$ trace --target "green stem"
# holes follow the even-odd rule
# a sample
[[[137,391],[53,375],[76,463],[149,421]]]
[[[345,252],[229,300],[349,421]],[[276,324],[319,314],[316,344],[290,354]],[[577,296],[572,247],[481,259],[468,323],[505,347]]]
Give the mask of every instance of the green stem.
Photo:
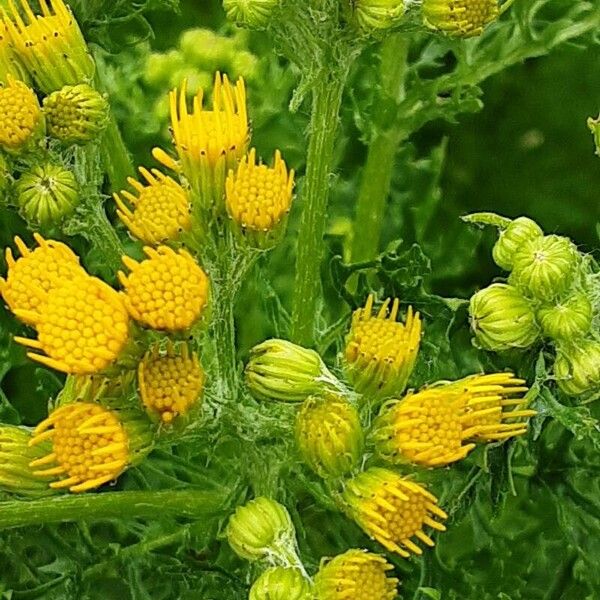
[[[369,147],[366,163],[362,175],[356,211],[352,252],[352,261],[357,262],[371,260],[376,257],[379,250],[382,226],[384,222],[386,203],[390,191],[392,176],[399,144],[406,138],[407,133],[393,122],[389,125],[380,129],[373,139]],[[395,34],[387,39],[382,45],[380,70],[381,84],[381,93],[374,111],[375,114],[384,115],[390,111],[390,100],[394,106],[404,99],[404,82],[406,70],[409,41],[405,34]]]
[[[63,496],[30,501],[16,500],[0,502],[0,529],[69,521],[97,520],[111,518],[128,518],[165,516],[201,519],[218,513],[224,507],[227,492],[190,491],[131,491],[90,494],[75,496]]]
[[[311,346],[314,340],[315,326],[317,312],[317,303],[321,288],[320,271],[330,183],[329,179],[333,165],[334,146],[338,127],[338,120],[342,94],[348,72],[343,70],[323,77],[316,85],[313,93],[306,172],[302,190],[303,211],[299,229],[292,322],[292,339],[297,343]]]
[[[127,178],[135,176],[135,170],[129,154],[123,140],[117,124],[112,113],[101,141],[101,151],[103,163],[109,179],[111,191],[117,192],[125,188],[127,183]]]

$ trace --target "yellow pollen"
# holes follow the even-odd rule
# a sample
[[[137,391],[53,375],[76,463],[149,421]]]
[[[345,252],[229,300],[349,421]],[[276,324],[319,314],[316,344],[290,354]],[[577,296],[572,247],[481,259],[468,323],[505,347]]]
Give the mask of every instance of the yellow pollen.
[[[364,308],[357,309],[353,314],[351,328],[346,340],[345,359],[349,376],[356,388],[365,395],[384,396],[402,392],[412,371],[418,354],[421,334],[421,324],[419,313],[413,313],[412,307],[408,308],[405,324],[396,321],[399,308],[399,300],[395,298],[389,311],[390,299],[386,300],[377,314],[372,315],[374,298],[370,295]]]
[[[49,486],[53,488],[69,488],[71,492],[81,492],[96,488],[103,484],[116,479],[125,469],[129,462],[128,436],[116,413],[97,404],[89,403],[75,403],[58,408],[36,427],[30,444],[35,445],[47,439],[51,440],[52,454],[45,458],[33,461],[30,465],[34,475],[41,477],[53,476],[54,480]],[[88,422],[93,422],[94,427],[86,427]],[[101,427],[101,432],[93,432]]]
[[[7,248],[5,254],[8,267],[8,272],[6,280],[0,278],[0,291],[6,303],[12,311],[25,311],[22,320],[30,325],[34,323],[34,318],[29,313],[37,313],[41,306],[45,302],[50,291],[66,282],[86,276],[85,272],[79,264],[79,259],[67,246],[59,242],[51,240],[46,240],[36,232],[33,236],[39,247],[29,250],[19,236],[15,238],[15,243],[21,254],[16,261],[10,248]]]
[[[139,263],[128,257],[123,257],[123,262],[131,272],[128,276],[119,271],[119,278],[125,290],[122,296],[130,315],[137,321],[156,330],[177,331],[188,329],[200,317],[208,301],[209,285],[207,276],[189,253],[182,249],[177,252],[166,246],[161,246],[156,249],[147,247],[143,249],[148,258]]]
[[[242,159],[236,172],[230,170],[226,185],[226,198],[228,214],[243,228],[258,231],[269,231],[278,225],[289,211],[291,206],[294,177],[294,170],[289,173],[279,151],[275,155],[274,164],[272,168],[262,164],[256,165],[256,152],[253,148],[247,157]]]
[[[100,372],[116,360],[128,340],[129,328],[129,316],[118,292],[99,279],[88,276],[82,276],[57,287],[48,293],[47,301],[43,304],[37,313],[28,314],[32,319],[38,331],[38,341],[22,338],[14,338],[19,342],[34,349],[43,350],[45,355],[28,352],[29,357],[50,367],[70,374],[90,374]],[[16,316],[21,316],[20,310]]]
[[[178,415],[185,414],[198,399],[203,389],[205,376],[197,356],[190,352],[187,345],[183,345],[182,350],[177,350],[170,346],[166,355],[160,355],[156,347],[152,349],[145,355],[138,368],[138,383],[140,395],[144,406],[150,411],[158,414],[164,422],[170,422]]]
[[[387,572],[394,568],[382,556],[359,550],[349,550],[343,554],[335,557],[328,562],[324,562],[315,578],[315,587],[319,600],[395,600],[397,593],[398,579],[387,576]]]
[[[114,198],[118,208],[117,212],[121,220],[135,237],[148,244],[155,245],[168,240],[176,239],[181,232],[189,230],[191,226],[190,205],[188,194],[176,181],[155,169],[151,171],[140,167],[140,172],[147,183],[145,186],[131,177],[128,181],[138,195],[123,190],[120,195],[114,193]]]
[[[445,531],[444,525],[434,520],[432,516],[444,519],[448,516],[438,507],[436,498],[421,486],[405,479],[389,469],[372,468],[359,475],[347,484],[344,497],[357,523],[370,536],[389,550],[407,558],[411,553],[422,554],[422,550],[411,538],[415,537],[428,546],[433,546],[434,542],[423,530],[424,524],[439,531]]]
[[[436,467],[449,464],[464,458],[476,445],[472,443],[468,444],[463,443],[467,436],[464,432],[463,423],[467,398],[465,394],[436,388],[409,394],[401,401],[394,400],[384,406],[374,425],[373,436],[378,450],[382,456],[395,463],[409,462],[428,467]]]
[[[481,34],[486,25],[498,18],[499,12],[498,0],[423,0],[423,13],[425,24],[431,28],[443,31],[453,36],[466,37],[476,36]]]
[[[0,146],[7,150],[17,150],[23,147],[42,126],[43,115],[36,96],[32,90],[24,83],[15,79],[9,75],[7,85],[0,88]]]

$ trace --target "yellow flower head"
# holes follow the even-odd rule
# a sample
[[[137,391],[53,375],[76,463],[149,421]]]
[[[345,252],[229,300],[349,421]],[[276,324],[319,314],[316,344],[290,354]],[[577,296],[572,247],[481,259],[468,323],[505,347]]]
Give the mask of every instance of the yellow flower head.
[[[37,313],[42,305],[46,300],[49,292],[63,283],[87,275],[79,263],[78,257],[65,245],[59,242],[51,240],[45,240],[39,233],[34,233],[34,238],[38,245],[35,249],[29,250],[20,237],[15,237],[15,243],[22,256],[15,260],[11,248],[6,248],[5,255],[8,268],[7,280],[0,278],[0,292],[11,311],[24,311],[22,319],[25,323],[32,325],[35,321],[28,317],[28,313]]]
[[[26,0],[20,0],[22,12],[15,6],[13,0],[9,0],[10,18],[4,11],[4,21],[11,38],[14,52],[25,66],[43,92],[50,93],[66,85],[91,82],[94,76],[95,66],[77,23],[71,11],[62,0],[38,0],[42,15],[36,15]]]
[[[205,186],[214,183],[208,180],[211,173],[218,172],[222,174],[223,181],[229,168],[233,168],[246,152],[249,140],[249,129],[246,105],[246,95],[244,81],[240,78],[235,86],[230,83],[227,76],[216,73],[211,110],[206,110],[203,106],[203,90],[201,89],[194,98],[191,112],[188,111],[187,98],[187,82],[184,81],[179,91],[175,88],[169,95],[173,141],[180,161],[180,165],[159,148],[153,150],[154,157],[168,168],[178,171],[182,171],[196,190],[201,190]]]
[[[226,200],[227,210],[230,216],[239,227],[243,234],[252,236],[254,241],[260,244],[261,240],[266,244],[270,241],[268,234],[279,226],[288,214],[291,205],[294,179],[294,170],[288,172],[285,164],[278,150],[275,155],[274,164],[272,168],[262,164],[256,164],[256,152],[253,148],[247,157],[242,159],[236,171],[230,169],[226,184]]]
[[[393,471],[381,468],[370,468],[347,483],[344,493],[344,499],[353,518],[362,529],[372,538],[376,540],[388,550],[407,558],[411,552],[420,555],[423,551],[411,538],[416,537],[428,546],[433,546],[434,542],[422,529],[426,525],[438,531],[445,531],[445,526],[431,517],[436,516],[444,520],[448,516],[437,505],[437,499],[423,487],[402,477]]]
[[[466,396],[458,391],[449,390],[445,388],[430,388],[417,393],[410,393],[401,401],[393,400],[382,407],[381,413],[374,423],[373,436],[378,452],[387,459],[396,463],[410,462],[427,467],[436,467],[448,464],[464,458],[476,445],[463,442],[469,437],[469,431],[463,424],[467,418],[466,413]]]
[[[145,407],[151,412],[158,414],[164,422],[169,423],[178,415],[186,413],[189,409],[198,399],[203,389],[205,376],[197,356],[189,350],[188,344],[184,344],[179,350],[170,345],[166,354],[160,355],[157,346],[148,351],[138,366],[138,382],[141,399]]]
[[[188,231],[191,226],[189,197],[185,190],[176,182],[156,169],[148,170],[140,166],[140,172],[148,185],[141,183],[132,178],[128,178],[128,182],[135,190],[137,196],[127,191],[120,192],[123,198],[115,193],[114,198],[118,208],[117,212],[119,217],[133,235],[145,243],[153,245],[159,244],[168,240],[174,240],[183,231]]]
[[[328,561],[323,561],[315,578],[315,590],[319,600],[394,600],[397,596],[398,579],[386,576],[388,572],[394,568],[382,556],[358,549],[351,549],[343,554],[339,555]]]
[[[117,478],[131,463],[136,463],[148,448],[150,441],[150,434],[146,424],[139,420],[125,419],[123,415],[95,403],[77,402],[62,406],[54,411],[36,427],[29,445],[33,446],[50,440],[51,444],[50,453],[42,458],[34,460],[29,465],[34,475],[45,478],[51,477],[55,480],[49,484],[51,488],[58,489],[67,488],[72,492],[84,492],[98,487]]]
[[[423,0],[423,17],[425,25],[431,28],[445,32],[450,35],[460,37],[471,37],[481,35],[485,26],[498,18],[499,14],[498,0]]]
[[[432,391],[438,390],[442,393],[453,392],[458,392],[465,396],[466,400],[463,422],[463,431],[465,436],[481,442],[500,440],[524,434],[528,428],[527,419],[537,414],[535,410],[531,410],[526,408],[528,402],[523,396],[528,390],[524,380],[515,377],[513,373],[506,372],[484,375],[474,375],[454,382],[438,384]]]
[[[127,256],[123,257],[123,263],[132,272],[128,275],[119,271],[119,278],[124,288],[123,299],[131,316],[138,322],[157,330],[176,331],[184,330],[192,326],[201,315],[208,301],[209,285],[207,276],[188,252],[182,249],[177,252],[167,246],[161,246],[156,249],[145,247],[144,252],[148,258],[139,263]]]
[[[402,393],[411,374],[418,354],[421,334],[421,324],[419,313],[413,313],[412,307],[408,308],[405,324],[396,321],[399,307],[399,300],[395,298],[389,311],[390,298],[386,300],[376,315],[372,314],[374,298],[370,295],[364,308],[360,308],[354,312],[350,331],[347,337],[344,357],[347,374],[358,392],[371,398],[380,398]]]
[[[7,79],[7,85],[0,88],[0,147],[9,152],[16,152],[22,148],[39,134],[43,133],[44,125],[44,119],[35,93],[24,82],[14,79],[10,74]]]
[[[57,370],[72,374],[90,374],[102,371],[114,362],[118,357],[128,340],[129,328],[129,316],[118,292],[99,279],[89,276],[80,276],[49,291],[46,301],[37,312],[20,310],[14,311],[17,316],[34,324],[38,333],[38,340],[16,337],[15,340],[33,349],[43,351],[45,355],[31,352],[27,354],[30,358]]]

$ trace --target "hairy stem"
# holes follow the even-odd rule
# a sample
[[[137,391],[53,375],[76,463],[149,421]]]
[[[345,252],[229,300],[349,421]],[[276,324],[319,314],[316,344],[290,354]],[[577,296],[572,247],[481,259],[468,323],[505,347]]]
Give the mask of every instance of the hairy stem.
[[[135,170],[127,149],[122,138],[120,131],[112,114],[101,141],[101,151],[103,163],[110,183],[111,192],[118,192],[126,186],[128,177],[135,175]]]
[[[302,193],[303,211],[299,230],[292,323],[292,338],[297,343],[310,346],[314,341],[315,326],[317,313],[317,302],[321,291],[320,268],[323,251],[323,240],[326,222],[329,191],[329,180],[333,165],[334,145],[338,127],[338,120],[342,94],[348,72],[344,70],[323,77],[315,86],[313,92],[306,174],[303,184]]]
[[[25,526],[70,521],[93,520],[128,517],[128,518],[164,516],[181,517],[193,519],[202,519],[219,512],[226,501],[227,491],[213,492],[192,490],[188,491],[130,491],[64,496],[29,501],[15,500],[0,502],[0,529]]]
[[[352,262],[372,260],[378,253],[381,235],[381,230],[384,220],[386,203],[390,190],[392,176],[399,144],[406,138],[407,132],[395,125],[393,119],[391,124],[379,130],[370,144],[366,162],[362,175],[356,210],[352,251]],[[382,115],[390,111],[390,100],[394,106],[404,99],[404,81],[406,70],[409,41],[406,35],[398,33],[389,37],[382,45],[380,71],[381,91],[373,114]]]

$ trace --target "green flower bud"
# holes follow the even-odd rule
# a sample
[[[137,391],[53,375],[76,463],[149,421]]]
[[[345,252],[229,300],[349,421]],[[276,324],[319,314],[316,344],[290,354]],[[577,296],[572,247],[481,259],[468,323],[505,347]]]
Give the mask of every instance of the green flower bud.
[[[532,220],[526,217],[519,217],[511,222],[505,229],[501,230],[498,240],[494,246],[493,251],[493,257],[496,264],[505,270],[509,271],[512,269],[515,252],[526,242],[537,238],[541,238],[544,234],[541,228]]]
[[[196,94],[202,89],[203,90],[210,89],[213,82],[213,75],[205,71],[201,71],[194,67],[187,66],[173,72],[169,80],[169,86],[172,88],[180,86],[184,80],[187,81],[187,89],[190,94]],[[168,100],[168,96],[164,96],[167,100],[166,105],[169,106]]]
[[[471,325],[479,345],[486,350],[500,351],[518,348],[526,348],[534,344],[538,339],[539,331],[532,308],[527,300],[514,287],[504,284],[493,284],[473,295],[470,301],[469,309],[471,320]]]
[[[246,382],[253,396],[258,399],[267,400],[276,400],[286,402],[302,402],[310,395],[331,391],[342,390],[342,385],[327,368],[318,353],[281,339],[270,339],[252,348],[250,359],[245,372]]]
[[[593,314],[592,304],[585,293],[578,293],[557,304],[548,306],[543,306],[538,310],[536,315],[539,323],[545,336],[558,341],[572,341],[583,336],[590,330]]]
[[[305,400],[297,416],[295,434],[297,445],[304,460],[320,477],[339,477],[348,473],[357,466],[361,459],[363,448],[363,433],[358,413],[354,407],[342,397],[332,394],[328,394],[322,397],[312,396]]]
[[[273,16],[275,9],[280,5],[280,0],[223,0],[223,6],[229,19],[241,25],[256,29],[260,29],[266,27]]]
[[[587,121],[588,126],[593,135],[596,148],[596,155],[600,156],[600,116],[595,119],[590,117]]]
[[[219,35],[208,29],[192,29],[183,33],[179,43],[184,60],[187,65],[212,72],[223,67],[228,64],[233,57],[235,52],[235,42],[230,38]]]
[[[560,348],[554,366],[554,375],[560,389],[566,394],[576,396],[600,391],[600,341],[587,339],[581,342]]]
[[[146,61],[143,77],[144,81],[150,86],[157,88],[164,87],[168,82],[173,72],[180,69],[185,66],[185,61],[182,53],[177,50],[171,50],[166,53],[153,53],[149,55]]]
[[[365,33],[369,33],[389,29],[397,25],[401,20],[405,11],[404,0],[351,0],[349,9],[350,19],[359,29]]]
[[[258,69],[259,60],[253,53],[246,51],[240,51],[235,54],[231,62],[230,68],[231,66],[232,75],[236,78],[242,77],[247,80],[250,81],[256,78]]]
[[[237,508],[234,514],[230,517],[226,532],[228,542],[237,555],[250,561],[287,556],[295,550],[295,531],[293,523],[287,510],[284,506],[273,500],[265,497],[259,497]]]
[[[15,185],[15,191],[16,201],[24,218],[31,224],[44,226],[54,224],[71,213],[80,201],[78,186],[74,174],[70,171],[59,165],[48,163],[34,166],[20,176]]]
[[[249,600],[313,600],[310,584],[302,575],[298,569],[287,567],[274,567],[264,571],[251,588],[249,596]]]
[[[451,36],[460,37],[473,37],[481,34],[487,25],[498,18],[499,14],[498,0],[423,0],[423,18],[425,25],[435,30],[442,31]]]
[[[45,114],[48,134],[66,144],[84,145],[96,139],[104,130],[108,122],[108,103],[102,95],[87,84],[81,84],[73,86],[65,86],[59,90],[52,93],[43,100],[43,110]]]
[[[508,282],[517,287],[526,295],[545,301],[561,296],[568,291],[574,280],[580,263],[580,256],[575,245],[568,238],[555,235],[550,235],[527,241],[515,252],[513,262],[513,271]]]

